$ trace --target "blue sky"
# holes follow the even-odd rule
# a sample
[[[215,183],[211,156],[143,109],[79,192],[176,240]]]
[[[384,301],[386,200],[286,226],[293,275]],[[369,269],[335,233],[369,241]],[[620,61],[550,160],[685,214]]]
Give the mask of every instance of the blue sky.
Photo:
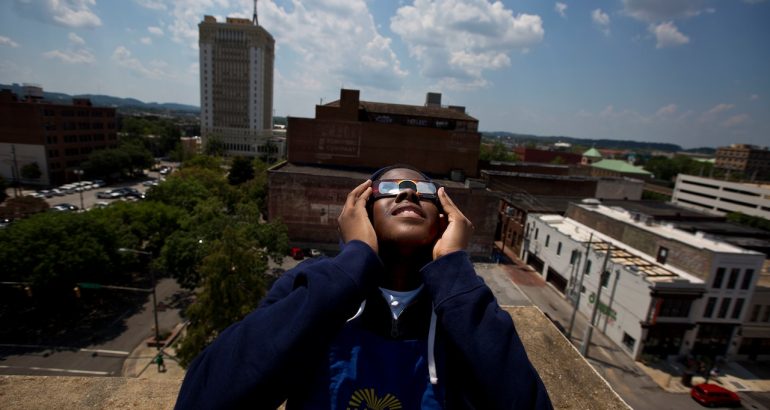
[[[313,116],[315,103],[338,99],[340,87],[360,89],[363,100],[421,105],[428,91],[443,93],[443,104],[463,106],[480,121],[480,130],[677,143],[686,148],[743,143],[770,146],[770,0],[652,0],[558,1],[524,0],[493,2],[482,0],[260,0],[259,21],[276,39],[274,106],[276,115]],[[148,101],[199,104],[197,25],[204,15],[251,17],[253,2],[248,0],[7,0],[0,3],[0,83],[38,83],[48,91],[105,94]]]

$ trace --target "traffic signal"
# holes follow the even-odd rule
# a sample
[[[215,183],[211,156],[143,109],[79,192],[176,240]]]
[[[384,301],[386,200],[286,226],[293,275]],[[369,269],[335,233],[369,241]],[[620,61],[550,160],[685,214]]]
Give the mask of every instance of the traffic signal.
[[[81,296],[81,292],[79,287],[77,286],[72,290],[74,290],[76,298],[80,298]]]

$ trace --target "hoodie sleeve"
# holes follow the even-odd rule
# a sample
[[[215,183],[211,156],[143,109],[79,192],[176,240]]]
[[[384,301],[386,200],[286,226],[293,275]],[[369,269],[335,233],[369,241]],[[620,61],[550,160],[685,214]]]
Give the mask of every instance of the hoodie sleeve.
[[[223,331],[191,364],[187,371],[176,404],[177,409],[237,408],[247,406],[254,408],[276,408],[309,377],[313,366],[309,364],[321,359],[333,338],[349,317],[353,315],[368,291],[376,285],[382,273],[382,263],[369,246],[360,241],[350,241],[338,256],[302,263],[282,276],[275,284],[258,308],[243,319]]]
[[[456,374],[458,370],[472,376],[469,385],[462,385],[465,397],[457,398],[462,402],[474,402],[477,407],[500,409],[504,408],[551,409],[552,405],[541,379],[529,360],[509,314],[500,308],[492,292],[476,274],[468,255],[462,250],[444,256],[426,265],[421,272],[426,288],[431,295],[442,333],[447,339],[446,366],[449,373]]]

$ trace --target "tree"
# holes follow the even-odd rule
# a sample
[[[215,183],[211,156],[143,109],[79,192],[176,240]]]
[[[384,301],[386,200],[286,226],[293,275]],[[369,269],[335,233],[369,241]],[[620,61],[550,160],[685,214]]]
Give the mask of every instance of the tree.
[[[6,189],[8,188],[8,184],[6,180],[1,175],[0,178],[0,203],[4,201],[7,197]]]
[[[25,165],[21,167],[20,172],[22,178],[27,179],[38,179],[43,175],[37,162],[32,162]]]
[[[187,333],[177,352],[183,366],[187,365],[229,325],[242,319],[255,308],[265,293],[268,281],[265,272],[267,268],[267,255],[258,242],[246,235],[244,231],[234,227],[226,227],[220,240],[215,241],[209,254],[203,259],[200,269],[203,279],[203,283],[194,303],[186,310],[190,321]]]
[[[214,135],[210,135],[206,137],[206,143],[203,150],[205,155],[216,156],[220,156],[224,155],[225,150],[225,146],[224,142],[220,136]]]
[[[738,212],[727,213],[727,221],[734,222],[743,225],[752,227],[764,230],[770,232],[770,220],[760,217],[748,215]]]
[[[232,185],[239,185],[254,178],[255,173],[254,168],[250,159],[245,157],[235,157],[232,162],[230,170],[228,174],[228,182]]]
[[[487,144],[481,144],[480,150],[479,159],[485,161],[496,161],[513,162],[517,160],[516,155],[511,151],[500,141],[496,141],[490,146]]]

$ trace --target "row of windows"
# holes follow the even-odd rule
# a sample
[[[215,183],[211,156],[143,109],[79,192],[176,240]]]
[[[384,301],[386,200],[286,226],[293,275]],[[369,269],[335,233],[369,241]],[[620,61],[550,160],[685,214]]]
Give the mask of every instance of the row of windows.
[[[735,289],[740,277],[741,270],[738,268],[732,268],[725,286],[726,289]],[[746,269],[740,282],[740,290],[747,290],[751,285],[754,273],[754,269]],[[726,268],[721,267],[717,269],[712,286],[712,288],[718,289],[722,287],[726,272]]]
[[[75,116],[82,117],[104,117],[104,112],[100,110],[81,110],[63,109],[59,111],[59,116],[71,117]],[[56,116],[56,109],[47,108],[43,110],[43,116]]]
[[[727,317],[732,302],[732,298],[722,298],[716,318],[723,319]],[[708,300],[703,314],[704,318],[711,318],[714,314],[717,303],[717,297],[710,297]],[[744,298],[739,298],[735,300],[730,319],[739,319],[745,300]]]
[[[116,140],[117,136],[114,134],[107,135],[103,134],[94,134],[92,135],[66,135],[63,137],[64,143],[90,142],[97,141],[105,141],[105,139]],[[47,144],[58,144],[58,136],[47,136]]]

